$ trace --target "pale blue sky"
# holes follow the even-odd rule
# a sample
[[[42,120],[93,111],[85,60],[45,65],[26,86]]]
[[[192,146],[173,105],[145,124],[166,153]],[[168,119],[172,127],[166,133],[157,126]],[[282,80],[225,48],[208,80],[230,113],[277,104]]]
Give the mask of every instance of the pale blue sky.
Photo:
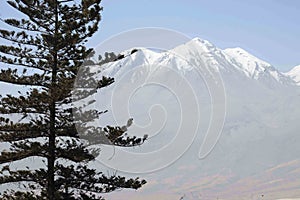
[[[208,40],[220,48],[235,47],[240,47],[248,51],[258,57],[272,64],[281,71],[286,71],[295,66],[300,64],[300,1],[298,0],[179,0],[175,1],[167,0],[103,0],[101,5],[105,8],[102,14],[103,18],[99,32],[95,35],[89,44],[94,46],[111,36],[130,29],[146,27],[159,27],[173,29],[181,32],[191,37],[199,37]],[[5,1],[0,0],[0,13],[2,17],[10,15],[11,10],[4,6]]]
[[[220,48],[234,47],[238,46],[248,51],[256,56],[269,62],[282,71],[286,71],[295,66],[300,64],[300,0],[183,0],[179,1],[163,0],[103,0],[102,4],[104,8],[102,15],[103,19],[100,30],[92,42],[98,42],[112,35],[128,29],[143,27],[163,27],[177,30],[186,34],[191,37],[199,37],[208,40]]]

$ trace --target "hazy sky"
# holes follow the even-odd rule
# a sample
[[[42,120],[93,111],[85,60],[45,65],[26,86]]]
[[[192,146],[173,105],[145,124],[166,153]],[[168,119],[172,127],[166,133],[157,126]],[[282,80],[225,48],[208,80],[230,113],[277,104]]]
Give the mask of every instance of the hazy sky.
[[[220,48],[234,47],[238,46],[248,51],[258,57],[272,64],[282,71],[286,71],[295,66],[300,64],[300,14],[300,0],[179,0],[175,1],[167,0],[103,0],[102,5],[104,8],[102,15],[101,29],[93,38],[89,44],[96,45],[105,39],[113,35],[133,28],[152,27],[162,27],[176,30],[186,34],[191,37],[199,37],[208,40]],[[0,0],[0,13],[2,17],[9,15],[11,10],[6,8],[4,0]]]

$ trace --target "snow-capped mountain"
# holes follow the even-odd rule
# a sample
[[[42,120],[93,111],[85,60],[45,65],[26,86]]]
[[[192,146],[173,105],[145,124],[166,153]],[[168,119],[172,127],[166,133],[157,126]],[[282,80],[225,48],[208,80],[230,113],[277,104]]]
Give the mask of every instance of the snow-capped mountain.
[[[286,75],[293,79],[299,86],[300,84],[300,65],[293,68],[293,69],[286,73],[284,74]]]
[[[264,77],[269,77],[274,79],[282,83],[291,83],[291,81],[285,75],[281,73],[277,70],[270,64],[257,58],[246,51],[240,48],[229,48],[224,50],[224,52],[228,55],[229,55],[231,62],[237,66],[244,73],[249,77],[256,79],[261,79]]]
[[[122,73],[122,71],[126,71],[126,66],[145,64],[163,64],[174,63],[174,67],[180,68],[183,72],[190,69],[195,66],[189,66],[192,65],[198,65],[204,62],[209,63],[210,67],[210,70],[214,70],[222,73],[226,72],[235,73],[240,72],[252,79],[259,80],[264,80],[267,82],[271,82],[276,81],[285,84],[293,85],[300,80],[300,66],[296,67],[288,73],[282,73],[280,72],[270,64],[252,55],[246,51],[240,48],[228,48],[224,50],[218,48],[208,41],[198,38],[194,38],[189,42],[169,50],[166,52],[159,52],[144,48],[139,48],[135,54],[130,55],[131,49],[122,53],[128,56],[124,59],[109,66],[109,72],[113,69],[118,71],[118,73]],[[118,69],[114,66],[118,66],[122,63],[122,68]],[[189,64],[183,62],[185,61],[189,63]],[[182,63],[175,63],[180,62]]]
[[[108,88],[104,88],[95,98],[99,100],[96,107],[113,111],[100,119],[99,124],[125,123],[129,117],[133,117],[135,123],[129,130],[131,134],[137,135],[146,133],[150,136],[148,141],[139,148],[132,150],[135,157],[128,159],[129,154],[119,149],[113,149],[103,146],[101,162],[119,171],[140,173],[142,177],[148,179],[148,184],[139,193],[123,192],[111,195],[109,199],[151,199],[176,200],[185,195],[190,199],[226,199],[230,200],[239,199],[260,199],[263,194],[266,199],[292,198],[300,196],[299,182],[300,172],[300,162],[299,158],[300,146],[299,122],[300,116],[300,88],[296,83],[300,68],[296,68],[290,72],[285,74],[280,72],[270,64],[257,58],[240,48],[221,49],[207,41],[196,38],[188,42],[169,50],[156,50],[144,48],[137,48],[134,52],[130,49],[123,52],[124,58],[104,66],[99,76],[106,75],[114,77],[116,82]]]

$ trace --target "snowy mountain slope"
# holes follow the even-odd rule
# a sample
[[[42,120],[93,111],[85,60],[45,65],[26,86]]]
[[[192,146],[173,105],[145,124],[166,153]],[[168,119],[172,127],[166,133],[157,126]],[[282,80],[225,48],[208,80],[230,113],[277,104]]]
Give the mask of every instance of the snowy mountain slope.
[[[300,89],[288,74],[283,74],[267,63],[239,48],[222,50],[205,40],[197,38],[168,51],[155,51],[140,47],[137,52],[131,55],[127,54],[124,59],[106,65],[100,76],[105,75],[113,76],[116,81],[110,88],[105,89],[97,98],[101,99],[99,106],[109,110],[111,105],[114,111],[100,120],[100,124],[117,122],[121,123],[127,120],[129,116],[135,118],[135,125],[129,131],[133,134],[149,134],[150,138],[147,143],[134,150],[135,153],[146,153],[162,148],[181,133],[180,125],[184,122],[185,114],[183,108],[188,110],[188,127],[194,127],[194,122],[198,120],[198,130],[191,146],[181,158],[167,168],[144,176],[148,180],[149,184],[137,194],[129,192],[110,196],[110,199],[118,199],[126,196],[131,199],[178,199],[185,194],[196,194],[203,199],[252,199],[259,198],[263,193],[271,199],[275,199],[300,196],[300,190],[294,186],[300,184],[299,180],[292,177],[300,177],[300,164],[298,156],[300,138],[299,131],[300,109],[294,109],[300,107]],[[222,121],[222,105],[226,107],[226,116],[221,136],[212,152],[204,160],[199,160],[197,156],[201,145],[211,125],[218,126],[211,119]],[[154,165],[162,160],[166,160],[173,154],[180,153],[180,145],[184,144],[178,143],[172,154],[161,153],[158,160],[153,157],[152,161],[134,162],[127,164],[133,169],[139,170]],[[192,101],[185,101],[184,96],[191,89],[195,96],[187,96],[191,99],[196,98],[198,104],[199,118],[192,112],[198,108],[190,109],[186,104],[194,105]],[[220,95],[221,88],[208,86],[222,84],[223,81],[225,96]],[[183,131],[187,139],[193,135],[188,131]],[[280,170],[270,170],[279,166]],[[180,76],[175,76],[172,72],[176,72]],[[220,89],[217,93],[213,89]]]
[[[299,86],[300,84],[300,65],[293,68],[293,69],[286,73],[284,74],[286,75],[293,79]]]
[[[146,64],[169,64],[173,62],[177,68],[184,67],[183,73],[192,67],[202,65],[199,69],[200,69],[207,65],[203,65],[203,63],[209,63],[209,69],[207,70],[214,70],[221,73],[241,73],[252,79],[268,82],[279,82],[283,84],[291,85],[295,84],[294,80],[291,76],[295,77],[300,69],[296,67],[295,69],[288,73],[281,73],[270,64],[257,58],[244,50],[240,48],[230,48],[223,50],[219,49],[208,41],[199,38],[195,38],[190,41],[166,52],[159,53],[150,49],[140,48],[138,52],[120,61],[124,66]],[[111,66],[121,65],[118,62],[113,64],[108,68],[115,68]],[[123,67],[120,71],[120,73],[127,70]],[[187,62],[179,64],[175,62],[182,62],[185,61]],[[129,50],[125,52],[131,52]]]
[[[255,79],[260,79],[263,77],[267,77],[268,76],[284,84],[292,84],[290,80],[282,73],[281,73],[277,70],[270,64],[257,58],[244,50],[240,48],[229,48],[224,50],[224,51],[230,58],[233,64],[237,65],[246,75]]]
[[[271,65],[268,63],[259,59],[254,56],[250,54],[244,50],[238,47],[239,48],[228,48],[224,50],[225,53],[230,56],[229,60],[230,58],[234,64],[235,63],[240,69],[244,71],[244,72],[247,76],[252,77],[256,79],[258,78],[259,74],[264,72],[269,68],[271,68]]]

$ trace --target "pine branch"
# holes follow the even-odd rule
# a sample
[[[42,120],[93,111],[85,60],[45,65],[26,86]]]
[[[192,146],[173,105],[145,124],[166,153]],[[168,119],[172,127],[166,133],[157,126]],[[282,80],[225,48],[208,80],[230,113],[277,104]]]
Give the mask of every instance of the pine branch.
[[[88,192],[101,193],[108,193],[120,188],[124,188],[137,189],[141,187],[142,185],[146,184],[146,180],[139,180],[139,178],[133,179],[127,179],[127,181],[125,177],[118,176],[114,176],[108,177],[102,173],[98,173],[95,169],[90,169],[85,166],[80,165],[76,167],[73,165],[69,166],[57,165],[57,174],[62,178],[58,178],[57,182],[57,186],[61,186],[65,184],[62,183],[67,183],[71,189],[76,189]]]
[[[133,147],[142,145],[147,139],[148,137],[149,136],[145,135],[141,138],[134,136],[131,137],[127,135],[127,131],[130,126],[132,122],[132,119],[129,119],[127,125],[121,127],[119,126],[114,127],[110,126],[107,126],[103,128],[91,126],[87,126],[86,127],[84,123],[78,123],[81,124],[76,127],[78,131],[80,134],[80,138],[87,140],[89,143],[89,145],[102,144],[117,146],[124,147]]]
[[[24,170],[12,171],[8,168],[10,167],[5,167],[0,170],[0,174],[3,174],[8,171],[9,175],[4,175],[0,176],[0,184],[12,183],[21,182],[33,182],[38,184],[41,186],[45,186],[45,183],[46,171],[42,169],[37,170],[34,172],[28,171],[30,170]]]
[[[5,63],[11,65],[19,66],[23,67],[36,69],[41,70],[45,72],[51,72],[51,70],[49,69],[47,69],[47,62],[41,61],[40,61],[37,63],[29,63],[21,59],[13,58],[9,58],[5,56],[0,55],[0,62]]]
[[[0,45],[0,52],[1,52],[5,54],[20,58],[37,59],[43,59],[44,61],[50,58],[46,57],[43,53],[34,52],[36,53],[34,54],[29,53],[33,51],[33,49],[29,49],[26,47],[23,48],[11,46]]]
[[[24,75],[24,74],[20,76],[19,74],[18,76],[17,70],[8,69],[6,70],[1,70],[0,73],[0,81],[17,85],[36,86],[48,88],[49,86],[49,78],[44,74],[36,74],[38,73],[28,76]]]
[[[4,125],[0,126],[0,141],[3,142],[12,142],[30,139],[34,139],[43,137],[47,137],[49,133],[49,129],[47,124],[43,125],[34,125],[30,123],[18,123],[16,124],[8,125]]]
[[[26,145],[21,145],[18,146],[21,147],[26,150],[16,150],[13,152],[1,152],[0,157],[0,164],[1,164],[22,160],[29,157],[42,157],[46,158],[47,156],[47,152],[45,152],[45,146],[42,147],[37,145],[36,146],[36,143],[34,148],[32,145],[34,145],[34,144],[30,145]]]
[[[39,5],[40,9],[34,9],[36,8],[28,3],[29,2],[22,1],[26,6],[27,7],[22,6],[19,2],[9,1],[8,0],[8,4],[14,8],[18,10],[29,17],[30,20],[36,24],[39,28],[43,28],[46,32],[51,33],[53,33],[53,30],[50,29],[49,26],[54,23],[53,19],[49,18],[51,17],[45,18],[45,13],[47,6],[43,5]],[[41,9],[42,11],[43,9],[44,13],[42,13]],[[49,22],[47,24],[47,20],[51,22]],[[43,19],[45,20],[40,20]]]
[[[38,49],[45,48],[42,44],[42,39],[36,37],[36,39],[34,36],[26,34],[25,31],[17,32],[13,31],[9,31],[0,29],[0,38],[13,42],[14,42],[18,44],[28,45],[37,47]]]
[[[49,114],[49,108],[50,100],[51,100],[49,96],[46,92],[41,92],[37,90],[39,89],[33,89],[29,94],[27,97],[22,96],[18,97],[14,97],[10,95],[8,95],[0,100],[0,112],[4,114],[17,113],[25,113],[29,114],[30,113],[34,113]],[[31,112],[26,112],[26,111],[30,111]]]
[[[9,192],[5,191],[2,196],[2,200],[26,200],[24,199],[30,200],[28,199],[33,200],[42,200],[43,198],[39,195],[38,195],[33,191],[27,192],[15,191],[13,190]]]
[[[70,140],[68,138],[65,142],[64,140],[64,147],[61,146],[56,148],[56,152],[57,158],[61,158],[66,159],[71,161],[76,162],[90,161],[95,159],[95,158],[86,148],[86,147],[81,144],[78,144],[74,139]]]
[[[40,28],[39,28],[33,24],[29,21],[24,19],[19,20],[13,19],[4,19],[0,18],[1,21],[13,27],[23,30],[27,31],[31,31],[41,33],[46,34],[46,32],[40,30]]]

